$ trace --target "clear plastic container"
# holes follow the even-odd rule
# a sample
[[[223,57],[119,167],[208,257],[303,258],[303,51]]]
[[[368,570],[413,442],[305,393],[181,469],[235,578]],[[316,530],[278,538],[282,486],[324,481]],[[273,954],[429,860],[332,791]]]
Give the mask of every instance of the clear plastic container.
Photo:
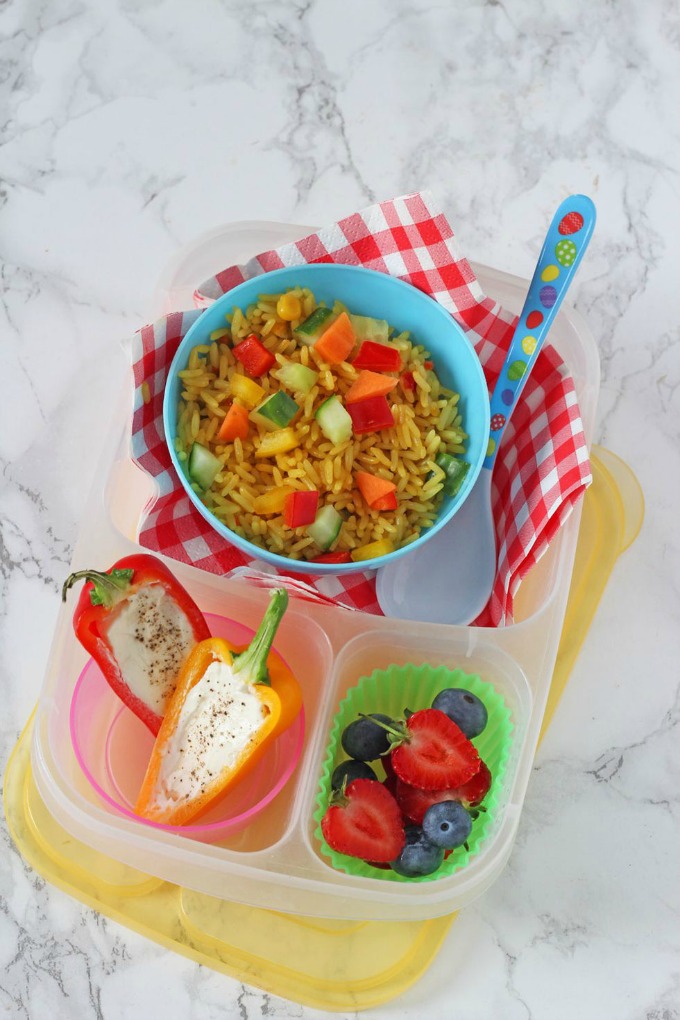
[[[5,810],[11,835],[27,863],[48,881],[91,907],[174,951],[252,985],[316,1008],[356,1012],[393,999],[416,981],[433,960],[457,915],[451,914],[427,920],[394,922],[321,919],[244,906],[165,882],[134,869],[78,841],[50,814],[36,787],[30,764],[32,724],[28,724],[10,759],[4,785]],[[570,595],[542,727],[552,716],[615,561],[635,538],[643,518],[643,498],[634,476],[618,458],[599,447],[593,459],[594,484],[586,493]],[[449,949],[456,952],[455,929]]]
[[[481,895],[499,875],[511,852],[547,701],[567,601],[581,513],[575,510],[550,550],[523,583],[516,601],[516,624],[499,630],[399,622],[324,605],[293,602],[277,636],[277,648],[298,676],[305,692],[306,734],[300,762],[291,780],[248,826],[214,845],[145,826],[113,810],[91,787],[78,764],[70,738],[69,713],[74,686],[88,659],[71,630],[72,602],[61,608],[33,729],[32,765],[37,791],[52,818],[81,843],[132,868],[218,901],[336,920],[414,921],[447,915]],[[330,725],[338,702],[363,672],[405,661],[459,666],[493,684],[511,706],[515,735],[494,826],[476,856],[458,873],[426,884],[387,883],[334,871],[322,856],[313,834],[314,801]],[[151,481],[132,464],[128,450],[133,386],[125,378],[112,430],[83,518],[83,526],[73,559],[73,570],[109,564],[136,549],[137,523],[153,492]],[[211,233],[174,261],[160,284],[156,313],[190,306],[195,284],[227,264],[243,261],[258,251],[304,235],[309,228],[280,224],[235,224]],[[236,579],[223,579],[173,561],[167,562],[204,612],[229,617],[254,628],[267,601],[267,594]],[[599,382],[598,352],[588,330],[574,312],[562,309],[551,331],[551,340],[573,373],[587,437],[591,441]],[[484,289],[508,308],[520,311],[527,283],[482,267],[475,267]]]

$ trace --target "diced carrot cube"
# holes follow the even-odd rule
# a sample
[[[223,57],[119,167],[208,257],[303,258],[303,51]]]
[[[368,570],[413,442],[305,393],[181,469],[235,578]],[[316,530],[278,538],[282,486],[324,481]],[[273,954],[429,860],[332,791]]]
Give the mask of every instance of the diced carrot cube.
[[[217,437],[221,442],[232,442],[237,437],[243,439],[247,437],[249,428],[248,410],[238,403],[233,402],[228,410],[226,415],[218,432]]]
[[[356,340],[349,317],[344,311],[328,327],[314,345],[314,349],[322,360],[330,365],[337,364],[345,361],[355,346]]]
[[[390,495],[394,495],[396,491],[396,486],[393,482],[364,471],[357,471],[355,477],[357,485],[360,490],[363,497],[369,507],[376,509],[396,509],[396,497],[394,506],[376,506],[376,502],[378,502]]]
[[[376,396],[383,396],[392,391],[398,384],[398,378],[367,370],[362,370],[345,395],[344,399],[346,404],[355,403],[361,400]]]

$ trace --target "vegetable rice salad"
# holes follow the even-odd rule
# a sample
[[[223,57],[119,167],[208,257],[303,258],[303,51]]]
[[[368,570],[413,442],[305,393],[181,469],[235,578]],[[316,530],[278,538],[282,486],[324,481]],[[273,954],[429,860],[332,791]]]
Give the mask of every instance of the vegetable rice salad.
[[[396,334],[387,321],[353,314],[337,301],[332,308],[318,302],[309,290],[295,287],[282,294],[261,295],[255,304],[227,315],[225,326],[210,333],[210,343],[195,346],[180,377],[182,385],[175,447],[192,486],[208,509],[227,527],[256,545],[292,559],[340,563],[381,557],[415,540],[435,519],[443,494],[456,494],[469,467],[461,458],[466,437],[458,407],[459,395],[442,386],[427,351],[406,333]]]

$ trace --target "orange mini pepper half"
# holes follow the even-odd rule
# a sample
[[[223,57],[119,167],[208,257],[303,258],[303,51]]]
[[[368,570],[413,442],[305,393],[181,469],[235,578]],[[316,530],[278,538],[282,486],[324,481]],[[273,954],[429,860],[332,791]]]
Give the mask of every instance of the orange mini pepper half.
[[[271,601],[256,634],[248,647],[240,652],[222,638],[210,638],[199,643],[186,660],[156,740],[135,808],[136,814],[159,823],[181,826],[201,815],[211,807],[251,770],[278,735],[289,727],[299,714],[302,704],[300,685],[283,661],[271,649],[273,639],[288,602],[286,589],[277,589],[272,594]]]

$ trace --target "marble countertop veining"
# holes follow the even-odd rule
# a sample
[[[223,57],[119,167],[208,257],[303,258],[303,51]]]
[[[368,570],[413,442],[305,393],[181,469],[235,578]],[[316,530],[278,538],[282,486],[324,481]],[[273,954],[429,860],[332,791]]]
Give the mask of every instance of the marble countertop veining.
[[[37,698],[59,602],[87,494],[126,365],[118,340],[149,318],[154,285],[166,261],[201,232],[237,219],[324,223],[373,201],[424,187],[437,193],[469,258],[523,276],[530,275],[551,211],[568,192],[586,191],[598,205],[598,228],[575,285],[574,303],[597,338],[603,369],[596,438],[631,465],[646,492],[647,512],[641,536],[617,564],[552,726],[538,753],[513,854],[503,875],[486,895],[462,913],[430,969],[408,993],[368,1014],[377,1018],[458,1016],[467,1020],[678,1020],[680,1016],[679,542],[680,224],[680,12],[673,0],[578,0],[560,5],[532,0],[193,0],[60,0],[6,0],[0,6],[0,195],[1,353],[5,382],[0,400],[0,654],[3,688],[0,740],[2,768]],[[175,955],[85,908],[39,878],[17,855],[3,821],[0,878],[0,1013],[25,1020],[103,1018],[319,1017],[322,1013],[268,995]]]

